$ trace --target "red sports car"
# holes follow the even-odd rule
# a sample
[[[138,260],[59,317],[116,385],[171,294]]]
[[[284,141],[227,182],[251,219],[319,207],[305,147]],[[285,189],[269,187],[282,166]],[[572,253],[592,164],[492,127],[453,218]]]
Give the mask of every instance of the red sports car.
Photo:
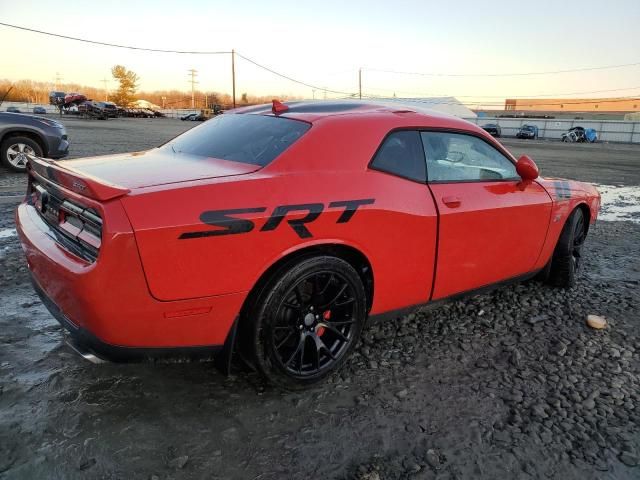
[[[481,128],[457,118],[403,107],[353,101],[274,104],[247,108],[223,114],[150,151],[52,163],[40,158],[30,161],[28,195],[15,214],[19,233],[36,289],[52,313],[66,328],[76,349],[94,359],[124,360],[170,354],[212,354],[227,361],[233,348],[241,348],[264,375],[279,385],[296,386],[318,381],[341,366],[355,345],[368,317],[395,316],[421,305],[536,275],[559,287],[573,285],[587,231],[597,216],[601,199],[594,186],[573,181],[539,178],[536,164],[526,156],[517,159]]]

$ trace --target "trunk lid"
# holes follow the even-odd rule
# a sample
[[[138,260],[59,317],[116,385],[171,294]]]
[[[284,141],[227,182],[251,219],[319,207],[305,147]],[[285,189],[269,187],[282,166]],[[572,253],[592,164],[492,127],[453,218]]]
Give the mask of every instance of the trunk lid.
[[[170,148],[165,147],[146,151],[86,158],[78,160],[67,160],[55,163],[60,168],[88,179],[94,179],[98,182],[130,190],[140,188],[205,179],[240,175],[254,172],[260,169],[259,165],[250,164],[173,152]]]

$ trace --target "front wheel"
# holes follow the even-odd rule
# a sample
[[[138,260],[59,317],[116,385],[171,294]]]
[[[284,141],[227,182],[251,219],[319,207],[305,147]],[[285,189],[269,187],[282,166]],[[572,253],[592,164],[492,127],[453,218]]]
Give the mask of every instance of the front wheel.
[[[575,285],[577,274],[581,266],[583,244],[586,238],[586,221],[585,216],[582,210],[578,207],[569,217],[562,231],[551,260],[548,281],[553,286],[568,288]]]
[[[19,136],[10,137],[3,141],[0,147],[0,154],[3,165],[16,172],[25,172],[27,167],[28,156],[35,156],[40,157],[44,154],[39,144],[30,138]]]
[[[292,265],[268,282],[257,300],[252,317],[252,348],[256,364],[263,375],[271,382],[287,388],[299,388],[320,381],[341,367],[357,342],[366,318],[366,295],[360,276],[350,264],[339,258],[327,256],[319,256],[303,259]]]

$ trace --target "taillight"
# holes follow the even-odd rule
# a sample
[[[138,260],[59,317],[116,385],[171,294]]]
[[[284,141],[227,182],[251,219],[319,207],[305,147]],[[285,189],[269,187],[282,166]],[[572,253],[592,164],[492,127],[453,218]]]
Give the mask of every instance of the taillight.
[[[101,245],[102,220],[97,213],[88,208],[84,208],[65,199],[60,205],[59,212],[59,228],[91,249],[97,251]]]
[[[101,217],[96,211],[61,196],[59,191],[46,189],[36,181],[31,181],[27,195],[27,202],[35,207],[45,222],[55,229],[60,235],[54,236],[58,242],[74,253],[91,262],[96,261],[101,244],[103,222]]]

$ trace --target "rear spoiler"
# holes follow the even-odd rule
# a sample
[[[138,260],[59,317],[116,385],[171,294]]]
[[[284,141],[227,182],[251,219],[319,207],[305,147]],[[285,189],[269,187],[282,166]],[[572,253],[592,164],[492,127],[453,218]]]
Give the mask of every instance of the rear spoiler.
[[[107,183],[101,180],[85,174],[76,171],[71,167],[66,165],[64,166],[50,160],[31,156],[29,156],[28,169],[34,176],[39,177],[72,191],[89,198],[100,201],[108,201],[128,194],[131,191],[127,188]]]

